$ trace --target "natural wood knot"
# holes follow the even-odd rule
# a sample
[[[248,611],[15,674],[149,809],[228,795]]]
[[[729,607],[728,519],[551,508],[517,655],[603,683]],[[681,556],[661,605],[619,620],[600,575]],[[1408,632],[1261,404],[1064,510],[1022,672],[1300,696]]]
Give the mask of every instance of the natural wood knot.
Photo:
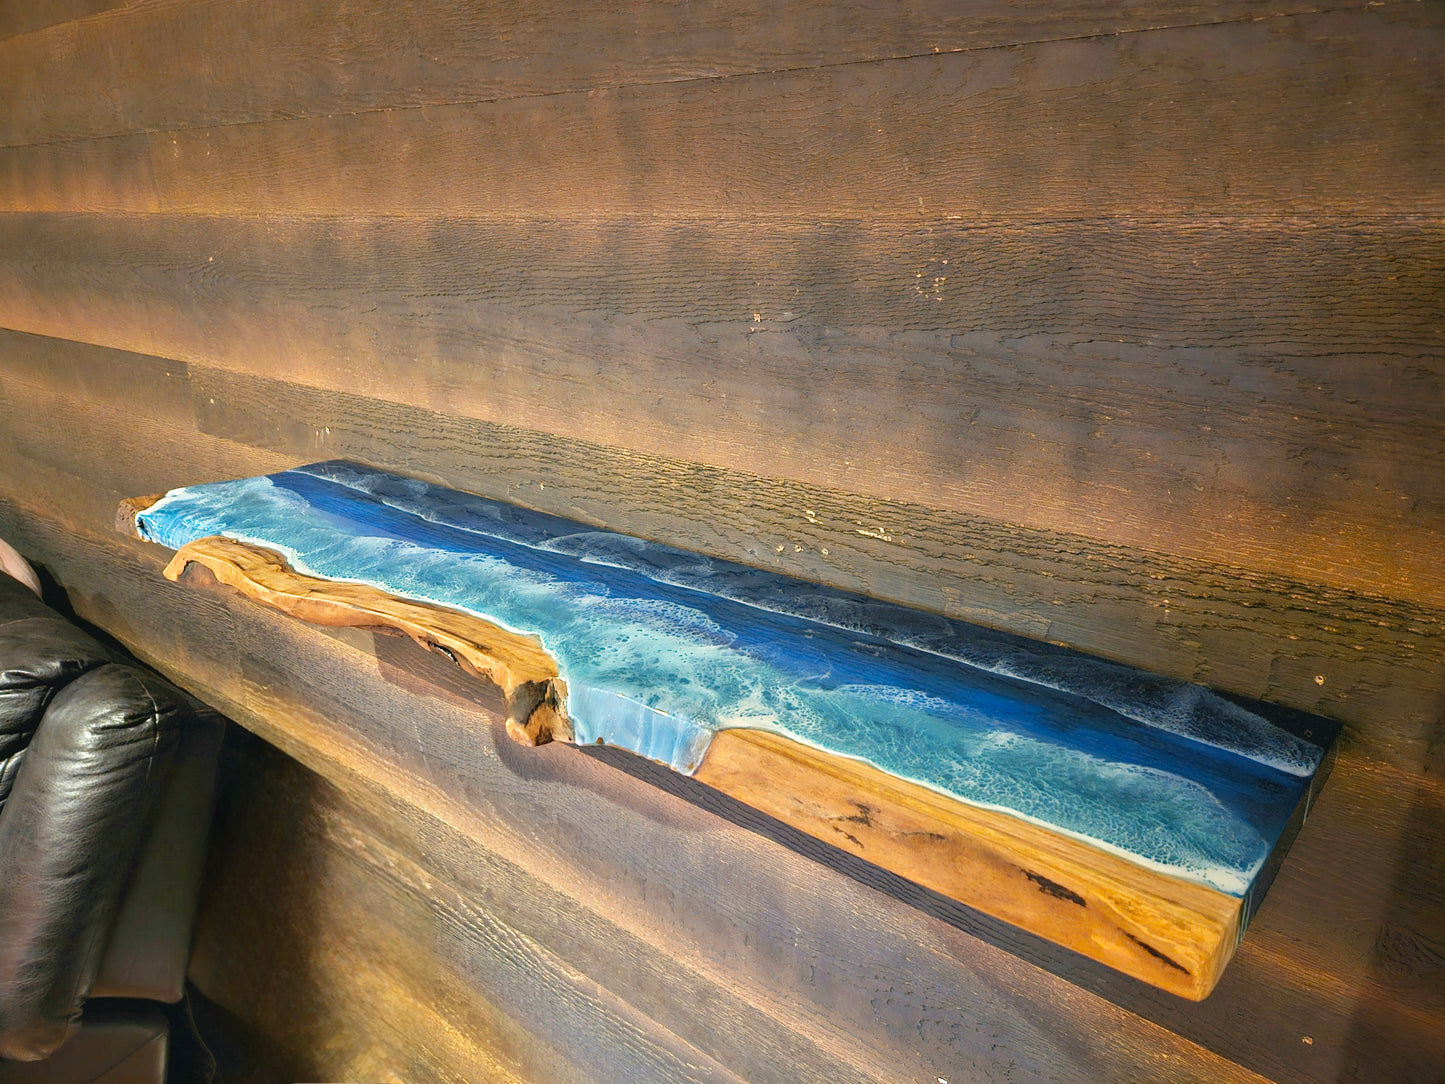
[[[511,697],[506,724],[507,732],[512,739],[524,745],[535,746],[546,744],[554,740],[573,741],[574,734],[571,722],[562,707],[565,697],[565,685],[559,678],[544,682],[530,682],[518,687]]]

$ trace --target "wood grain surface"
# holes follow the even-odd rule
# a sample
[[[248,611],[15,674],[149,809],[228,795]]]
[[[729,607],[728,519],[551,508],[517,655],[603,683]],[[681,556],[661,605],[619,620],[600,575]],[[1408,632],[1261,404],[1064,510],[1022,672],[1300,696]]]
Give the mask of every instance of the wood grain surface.
[[[113,9],[135,5],[139,0],[48,0],[43,4],[36,4],[26,0],[3,0],[0,4],[0,40],[50,26],[55,26]]]
[[[357,213],[546,216],[637,214],[901,218],[908,222],[1053,220],[1097,215],[1441,213],[1441,167],[1417,119],[1445,109],[1445,58],[1420,44],[1438,38],[1444,17],[1435,5],[1397,3],[1361,10],[1093,37],[676,83],[664,82],[498,100],[152,131],[147,152],[161,209],[189,213]],[[24,102],[73,102],[70,96],[18,89]],[[60,141],[64,128],[21,140],[24,146]]]
[[[147,137],[139,134],[87,141],[62,141],[18,148],[0,148],[0,211],[113,212],[157,212],[161,209],[156,191]]]
[[[584,5],[534,4],[523,10],[496,0],[425,0],[402,7],[373,0],[306,0],[284,5],[260,0],[166,0],[141,4],[104,0],[55,0],[31,12],[17,0],[0,9],[0,37],[109,8],[132,7],[106,18],[70,23],[0,46],[0,66],[22,94],[0,122],[0,145],[139,130],[230,124],[528,96],[836,65],[1182,25],[1209,24],[1318,10],[1319,5],[1279,0],[1201,0],[1120,4],[1091,0],[1026,7],[995,0],[959,6],[939,0],[914,0],[902,5],[870,0],[843,8],[810,0],[783,8],[742,0],[656,4],[643,9],[613,0]],[[187,46],[206,49],[206,64],[198,65]]]
[[[535,637],[516,633],[474,615],[389,594],[366,585],[323,580],[296,572],[281,554],[267,548],[222,537],[206,537],[184,544],[163,570],[166,578],[177,581],[191,564],[201,564],[219,582],[260,603],[310,623],[334,627],[380,628],[406,635],[426,650],[440,653],[468,673],[495,686],[502,696],[509,735],[529,746],[572,737],[565,716],[558,713],[566,692],[559,684],[557,664]],[[123,501],[118,509],[118,519],[129,514],[131,505]]]
[[[1444,1065],[1445,577],[1440,576],[1445,349],[1441,6],[1189,0],[1118,5],[715,3],[658,6],[335,0],[72,0],[44,6],[0,3],[0,533],[45,570],[77,612],[284,752],[240,749],[196,956],[198,977],[289,1079],[631,1078],[1420,1081]],[[119,500],[196,481],[253,475],[340,455],[566,516],[1021,632],[1346,721],[1337,767],[1214,995],[1190,1004],[1019,934],[697,783],[675,784],[594,753],[511,747],[500,699],[476,702],[408,639],[306,629],[208,587],[170,585],[160,555],[110,527]]]
[[[1209,995],[1233,952],[1240,932],[1242,901],[1196,884],[1148,872],[1140,866],[1010,816],[964,805],[867,765],[761,731],[727,730],[716,733],[694,778],[805,832],[937,891],[1156,986],[1196,1001]]]
[[[144,219],[22,215],[2,224],[0,316],[9,326],[375,398],[873,497],[907,497],[923,505],[1212,561],[1439,605],[1445,598],[1432,547],[1442,516],[1441,371],[1415,361],[1441,338],[1442,229],[1410,220],[1371,225],[1101,223],[991,231],[945,227],[898,231],[801,223],[767,230],[645,222],[535,227],[369,220]],[[906,523],[860,525],[896,536]]]

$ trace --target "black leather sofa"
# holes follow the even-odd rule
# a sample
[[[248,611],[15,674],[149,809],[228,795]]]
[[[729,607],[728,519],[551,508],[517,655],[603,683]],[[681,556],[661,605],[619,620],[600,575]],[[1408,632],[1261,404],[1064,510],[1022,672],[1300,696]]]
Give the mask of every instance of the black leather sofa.
[[[169,1032],[167,1017],[158,1004],[181,999],[224,721],[165,680],[106,647],[48,608],[23,584],[0,571],[0,1083],[96,1081],[118,1084],[166,1079]]]

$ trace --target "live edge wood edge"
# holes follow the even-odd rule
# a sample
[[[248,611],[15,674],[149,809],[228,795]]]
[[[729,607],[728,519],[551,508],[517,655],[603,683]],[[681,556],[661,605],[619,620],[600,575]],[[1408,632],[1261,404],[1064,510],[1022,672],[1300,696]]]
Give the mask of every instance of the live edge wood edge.
[[[803,832],[977,909],[1186,999],[1199,1000],[1211,993],[1238,942],[1243,901],[1198,884],[1151,871],[1120,857],[1009,815],[968,805],[865,764],[762,731],[735,729],[716,733],[694,778]],[[363,627],[403,633],[428,650],[443,654],[467,672],[496,686],[506,698],[508,735],[528,746],[573,738],[565,712],[565,685],[540,642],[460,611],[401,598],[364,585],[318,579],[295,572],[280,554],[259,546],[213,536],[190,542],[177,551],[163,573],[174,582],[192,562],[206,567],[218,581],[294,617],[319,625]],[[122,501],[115,518],[118,529],[140,538],[135,517],[160,498],[153,496]]]

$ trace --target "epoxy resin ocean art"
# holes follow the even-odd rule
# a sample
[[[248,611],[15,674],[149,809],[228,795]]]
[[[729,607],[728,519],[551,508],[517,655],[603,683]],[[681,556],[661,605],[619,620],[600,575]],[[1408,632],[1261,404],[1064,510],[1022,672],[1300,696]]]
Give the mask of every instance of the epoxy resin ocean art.
[[[318,623],[392,625],[500,686],[509,701],[508,731],[523,741],[604,742],[664,762],[804,830],[913,880],[1156,985],[1196,999],[1212,990],[1310,798],[1336,727],[1325,719],[1254,704],[1056,647],[515,507],[354,464],[328,462],[255,478],[183,488],[128,510],[137,535],[180,551],[168,575],[197,560],[251,596]]]

